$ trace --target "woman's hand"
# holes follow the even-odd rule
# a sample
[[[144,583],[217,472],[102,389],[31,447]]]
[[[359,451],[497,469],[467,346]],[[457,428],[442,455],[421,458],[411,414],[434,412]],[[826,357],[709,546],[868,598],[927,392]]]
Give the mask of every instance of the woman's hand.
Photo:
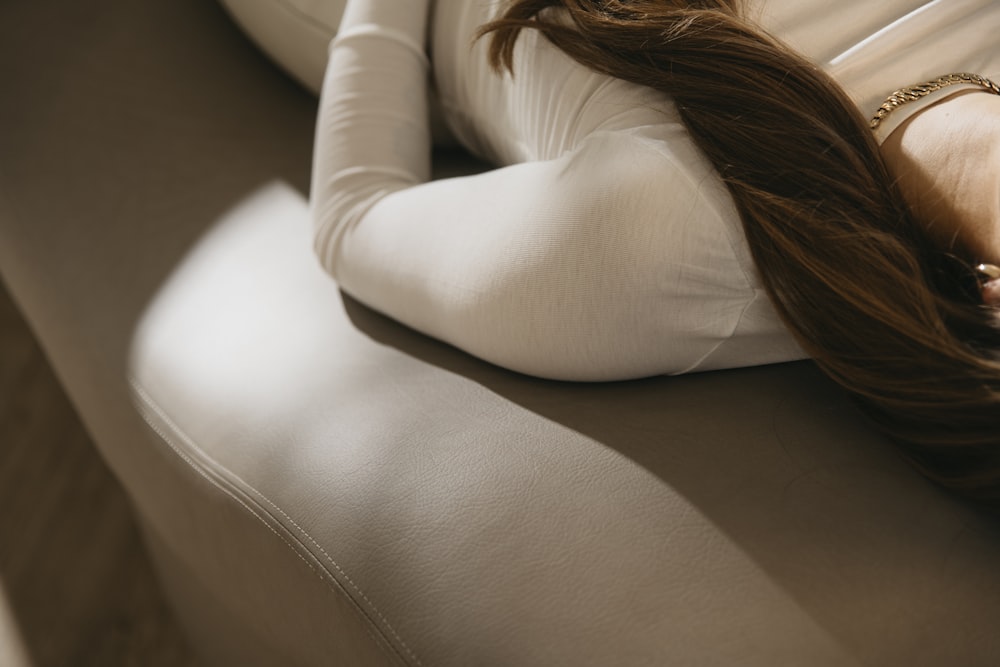
[[[948,98],[919,112],[890,134],[882,146],[882,154],[919,222],[926,226],[932,237],[945,248],[951,249],[977,263],[1000,264],[1000,96],[984,92],[966,91]],[[1000,284],[994,281],[983,293],[1000,303]]]

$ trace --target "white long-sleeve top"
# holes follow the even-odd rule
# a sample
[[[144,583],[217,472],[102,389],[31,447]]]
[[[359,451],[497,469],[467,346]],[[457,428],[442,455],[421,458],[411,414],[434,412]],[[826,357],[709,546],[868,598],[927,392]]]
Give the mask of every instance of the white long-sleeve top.
[[[486,40],[472,43],[475,30],[502,9],[498,0],[402,0],[349,0],[330,58],[320,103],[312,192],[317,251],[323,265],[350,295],[400,321],[496,364],[533,375],[570,380],[609,380],[760,364],[801,358],[803,354],[780,322],[758,278],[731,198],[709,163],[692,142],[667,95],[584,69],[532,30],[518,37],[513,77],[496,75],[486,64]],[[989,76],[1000,73],[1000,3],[990,0],[887,1],[772,0],[759,5],[762,23],[828,69],[869,112],[893,89],[955,71],[970,71]],[[447,123],[459,141],[498,168],[475,176],[429,182],[431,143],[428,121],[428,79],[431,75]]]

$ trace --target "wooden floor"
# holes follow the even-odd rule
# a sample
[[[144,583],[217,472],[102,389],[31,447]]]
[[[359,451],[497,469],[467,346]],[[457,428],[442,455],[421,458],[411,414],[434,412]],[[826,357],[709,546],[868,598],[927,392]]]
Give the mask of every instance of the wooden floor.
[[[122,490],[98,456],[23,321],[0,284],[0,667],[108,667],[128,665],[148,667],[191,666],[196,664],[155,581]]]

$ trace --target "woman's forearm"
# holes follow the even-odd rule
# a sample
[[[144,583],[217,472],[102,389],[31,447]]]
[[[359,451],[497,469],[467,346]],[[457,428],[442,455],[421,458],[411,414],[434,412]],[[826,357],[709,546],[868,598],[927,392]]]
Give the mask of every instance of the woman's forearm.
[[[317,251],[325,268],[336,275],[337,256],[342,239],[372,205],[387,194],[425,181],[429,178],[431,144],[428,123],[426,33],[429,0],[349,0],[337,37],[333,42],[319,107],[311,195]]]
[[[919,221],[926,226],[933,238],[944,247],[954,250],[978,262],[1000,263],[1000,96],[984,92],[963,92],[919,112],[894,131],[882,145],[882,153]]]

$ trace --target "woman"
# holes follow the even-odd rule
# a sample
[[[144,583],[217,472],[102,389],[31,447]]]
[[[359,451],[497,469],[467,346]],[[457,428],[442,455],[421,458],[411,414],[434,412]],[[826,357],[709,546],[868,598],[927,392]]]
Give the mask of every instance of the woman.
[[[872,10],[871,3],[742,3],[735,0],[522,0],[506,1],[350,0],[331,53],[320,109],[313,186],[316,247],[323,264],[345,290],[379,311],[494,363],[537,376],[571,380],[609,380],[788,361],[808,356],[854,395],[867,414],[931,478],[986,505],[1000,506],[1000,180],[1000,91],[988,78],[1000,73],[1000,6],[990,0],[894,0]],[[469,178],[429,182],[427,53],[445,119],[458,141],[498,168]],[[890,90],[926,80],[934,81],[903,103],[888,102],[875,121],[867,120]],[[764,34],[757,20],[792,40],[809,58]]]

